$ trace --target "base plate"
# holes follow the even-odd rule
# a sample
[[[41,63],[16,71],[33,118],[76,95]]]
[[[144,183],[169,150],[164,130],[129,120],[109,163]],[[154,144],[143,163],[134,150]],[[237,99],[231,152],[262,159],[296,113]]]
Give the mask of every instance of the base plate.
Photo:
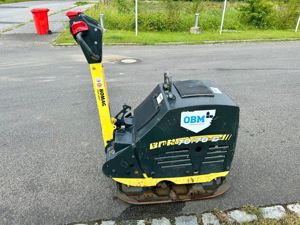
[[[221,184],[216,187],[216,189],[205,189],[199,184],[175,185],[169,186],[171,185],[164,185],[163,184],[164,188],[158,187],[154,187],[153,190],[148,190],[143,192],[135,193],[126,193],[120,189],[116,195],[116,197],[125,202],[135,205],[141,205],[156,204],[176,202],[190,201],[197,200],[202,200],[216,197],[221,195],[230,189],[230,185],[224,180]]]

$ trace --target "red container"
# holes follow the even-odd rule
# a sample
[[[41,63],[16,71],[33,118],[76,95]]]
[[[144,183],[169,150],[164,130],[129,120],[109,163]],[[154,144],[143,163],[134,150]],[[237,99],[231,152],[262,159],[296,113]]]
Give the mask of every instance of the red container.
[[[41,35],[45,35],[48,34],[49,30],[48,17],[48,13],[49,9],[47,8],[35,8],[30,11],[32,12],[35,25],[37,34]]]

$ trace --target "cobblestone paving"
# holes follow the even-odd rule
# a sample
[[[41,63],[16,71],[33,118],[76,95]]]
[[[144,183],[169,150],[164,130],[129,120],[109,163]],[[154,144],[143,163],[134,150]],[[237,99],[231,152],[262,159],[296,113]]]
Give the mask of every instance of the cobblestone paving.
[[[210,225],[233,224],[241,224],[247,222],[252,222],[258,220],[258,216],[245,211],[242,209],[235,209],[224,212],[218,212],[217,210],[214,212],[209,212],[198,215],[185,215],[176,217],[166,218],[167,217],[140,220],[122,221],[100,221],[75,223],[67,224],[70,225],[117,225],[115,224],[128,225]],[[278,205],[265,207],[261,207],[257,209],[262,218],[267,219],[279,220],[285,217],[289,213],[293,214],[300,217],[300,203],[292,203],[294,204],[282,205]]]

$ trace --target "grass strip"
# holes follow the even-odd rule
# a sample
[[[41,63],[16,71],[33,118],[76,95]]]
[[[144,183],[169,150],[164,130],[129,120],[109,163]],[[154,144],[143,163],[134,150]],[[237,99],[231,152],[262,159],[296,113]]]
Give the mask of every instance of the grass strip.
[[[109,30],[104,33],[104,43],[108,45],[126,45],[130,44],[135,45],[155,45],[164,44],[168,45],[175,44],[200,44],[229,42],[252,41],[273,41],[296,40],[300,40],[300,32],[296,33],[292,30],[251,30],[235,32],[226,32],[220,35],[218,32],[206,31],[201,34],[191,34],[188,32],[140,32],[136,37],[134,32],[124,31]],[[75,42],[70,34],[69,29],[67,29],[62,33],[58,37],[54,42],[55,45],[75,45]]]

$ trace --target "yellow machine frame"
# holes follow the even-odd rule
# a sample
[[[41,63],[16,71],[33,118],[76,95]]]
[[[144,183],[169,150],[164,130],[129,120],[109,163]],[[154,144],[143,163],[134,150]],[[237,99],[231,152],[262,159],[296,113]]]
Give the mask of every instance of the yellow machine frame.
[[[145,178],[111,178],[114,180],[120,183],[125,184],[129,186],[146,187],[156,186],[159,182],[164,181],[168,181],[172,182],[176,184],[185,184],[202,183],[209,182],[217,178],[224,177],[228,175],[229,171],[225,171],[223,172],[213,173],[201,175],[187,176],[181,177],[177,177],[157,178],[147,177],[147,175],[143,173],[144,177]]]
[[[109,141],[113,139],[113,133],[116,127],[115,124],[116,118],[111,117],[109,105],[109,100],[105,75],[103,67],[101,63],[97,63],[93,64],[90,64],[90,67],[95,95],[99,114],[99,118],[101,123],[103,140],[105,147]],[[222,172],[209,174],[181,177],[157,178],[148,177],[145,173],[143,178],[111,178],[116,181],[130,186],[134,186],[145,187],[154,186],[161,181],[166,180],[170,181],[176,184],[199,183],[205,182],[209,182],[219,177],[226,177],[230,171],[226,171]]]
[[[93,64],[90,64],[90,67],[93,84],[95,96],[96,96],[96,100],[99,114],[99,118],[101,123],[103,140],[105,147],[107,145],[109,141],[113,139],[113,133],[116,127],[114,124],[115,123],[115,119],[111,117],[109,105],[109,100],[106,81],[103,67],[101,63],[97,63]]]

